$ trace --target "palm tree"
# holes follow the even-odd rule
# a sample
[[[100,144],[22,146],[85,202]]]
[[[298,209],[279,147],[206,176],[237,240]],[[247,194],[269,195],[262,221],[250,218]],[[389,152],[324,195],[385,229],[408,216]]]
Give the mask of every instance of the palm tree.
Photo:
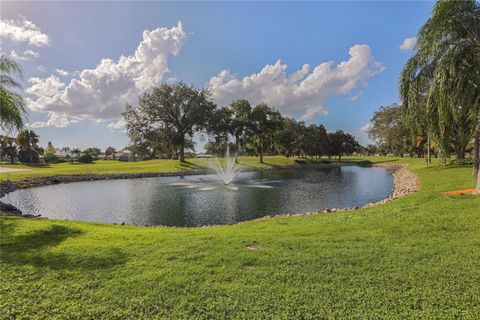
[[[33,155],[38,152],[38,148],[39,136],[32,130],[25,130],[27,129],[20,131],[16,139],[17,144],[20,148],[22,150],[26,152],[28,152],[29,162],[33,164]]]
[[[435,4],[432,15],[418,33],[417,42],[414,54],[407,63],[400,79],[400,95],[406,111],[405,116],[409,125],[424,126],[429,137],[431,136],[445,159],[450,149],[454,147],[457,158],[463,160],[467,144],[475,137],[476,145],[480,145],[480,71],[478,67],[480,63],[480,5],[474,0],[467,1],[439,1]],[[476,171],[480,162],[480,155],[476,153]]]
[[[22,77],[21,67],[13,60],[3,53],[0,57],[0,128],[6,130],[19,129],[23,127],[23,116],[25,112],[25,104],[23,98],[18,94],[10,89],[20,89],[21,85],[12,77],[15,75]]]

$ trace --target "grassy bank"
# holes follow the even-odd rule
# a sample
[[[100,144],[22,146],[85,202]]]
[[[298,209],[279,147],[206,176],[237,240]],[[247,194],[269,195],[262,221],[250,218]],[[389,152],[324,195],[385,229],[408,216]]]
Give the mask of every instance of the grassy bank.
[[[37,165],[11,164],[3,163],[0,166],[5,168],[20,169],[25,169],[29,171],[5,173],[0,173],[0,181],[4,181],[8,179],[13,181],[35,177],[58,175],[87,174],[108,174],[131,173],[183,171],[194,169],[206,168],[206,159],[188,159],[186,163],[181,163],[177,160],[154,160],[134,162],[124,162],[109,160],[98,160],[91,164],[69,163],[63,163],[43,165]],[[267,168],[273,166],[279,166],[288,165],[293,163],[293,158],[289,158],[278,156],[266,156],[264,164],[260,164],[257,157],[239,157],[239,166],[246,168],[252,167],[257,168]]]
[[[0,314],[2,318],[65,319],[148,319],[154,318],[198,319],[372,319],[385,318],[480,319],[480,198],[472,196],[443,197],[441,191],[472,187],[471,167],[425,167],[421,160],[384,158],[371,158],[372,161],[409,162],[411,169],[419,175],[423,187],[417,193],[379,206],[355,211],[296,217],[279,217],[234,225],[194,229],[183,228],[118,226],[67,221],[36,220],[20,218],[0,218],[1,230]]]

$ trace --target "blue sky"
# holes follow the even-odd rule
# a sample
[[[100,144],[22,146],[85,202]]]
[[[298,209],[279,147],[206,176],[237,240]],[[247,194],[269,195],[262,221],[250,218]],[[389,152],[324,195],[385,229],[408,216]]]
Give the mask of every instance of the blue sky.
[[[42,146],[51,140],[55,146],[86,147],[92,146],[121,148],[129,143],[119,118],[126,102],[134,103],[136,95],[158,82],[181,80],[199,87],[210,86],[216,103],[225,104],[237,97],[248,97],[253,103],[264,100],[285,113],[308,122],[322,123],[330,130],[341,129],[355,134],[362,144],[369,142],[361,128],[368,124],[373,112],[378,108],[398,101],[397,80],[402,67],[412,52],[407,40],[404,50],[399,49],[405,39],[415,36],[419,28],[428,19],[433,2],[291,2],[233,3],[85,2],[81,3],[61,2],[1,2],[2,31],[0,31],[2,52],[15,53],[24,69],[24,85],[30,108],[29,123],[40,136]],[[148,36],[142,33],[150,29]],[[128,58],[120,62],[122,55]]]

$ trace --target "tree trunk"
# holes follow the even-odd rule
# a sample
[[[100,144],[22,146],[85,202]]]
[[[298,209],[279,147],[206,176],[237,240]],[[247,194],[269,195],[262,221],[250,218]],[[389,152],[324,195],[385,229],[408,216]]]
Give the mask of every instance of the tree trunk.
[[[430,134],[428,134],[427,137],[427,157],[426,162],[427,160],[427,165],[431,164],[431,141]]]
[[[474,176],[478,176],[479,172],[480,162],[480,129],[475,136],[474,145],[474,159],[473,170],[474,168],[473,174]],[[479,190],[479,185],[477,180],[477,193]]]
[[[180,148],[179,157],[180,162],[185,162],[185,156],[184,147],[184,143],[182,143]]]
[[[480,194],[480,170],[479,170],[477,175],[477,179],[476,188],[474,193],[476,194]]]
[[[235,150],[236,148],[234,156],[235,160],[235,163],[238,164],[238,155],[240,146],[240,142],[238,137],[236,137],[235,140]]]
[[[263,154],[263,140],[261,137],[259,140],[259,151],[260,163],[264,163]]]
[[[466,146],[459,144],[461,145],[458,145],[455,151],[456,151],[456,156],[458,161],[459,159],[459,162],[463,162],[463,161],[465,158],[465,152]]]

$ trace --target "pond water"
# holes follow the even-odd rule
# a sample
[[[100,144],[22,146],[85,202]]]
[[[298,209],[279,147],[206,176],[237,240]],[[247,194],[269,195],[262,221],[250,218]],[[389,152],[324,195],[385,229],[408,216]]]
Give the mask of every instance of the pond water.
[[[228,185],[220,183],[216,175],[196,175],[180,177],[163,177],[117,180],[109,180],[63,184],[20,190],[8,194],[0,200],[14,205],[25,213],[38,214],[51,219],[61,219],[142,225],[195,226],[229,224],[261,217],[267,215],[276,215],[292,213],[302,213],[327,209],[360,206],[386,198],[391,192],[393,185],[390,172],[380,168],[366,168],[354,166],[345,166],[325,169],[305,170],[285,170],[262,172],[239,173],[235,181]]]

